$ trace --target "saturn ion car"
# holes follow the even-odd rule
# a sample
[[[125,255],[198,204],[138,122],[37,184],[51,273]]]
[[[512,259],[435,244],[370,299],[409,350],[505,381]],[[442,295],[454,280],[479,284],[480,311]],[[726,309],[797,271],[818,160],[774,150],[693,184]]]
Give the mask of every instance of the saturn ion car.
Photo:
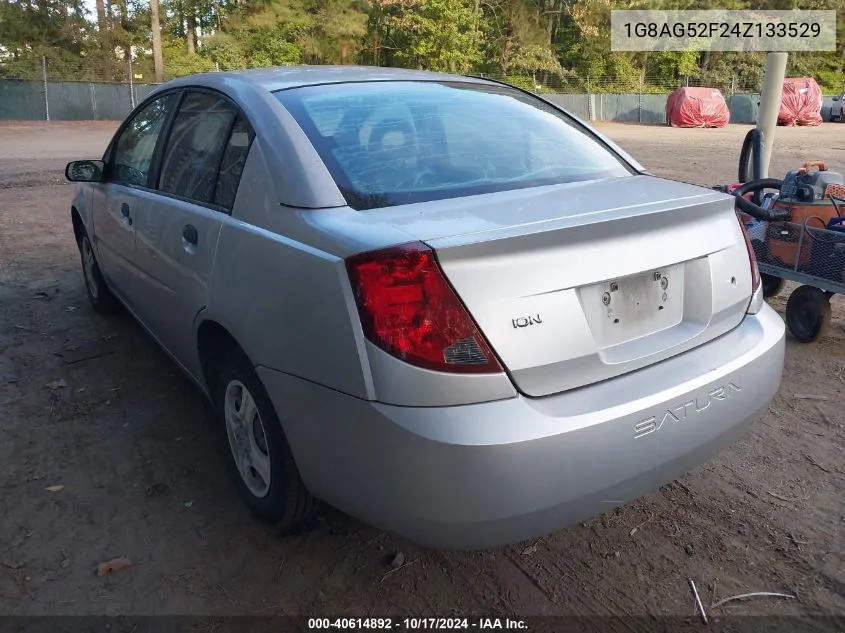
[[[288,529],[310,516],[318,499],[376,526],[433,547],[480,548],[515,542],[601,514],[682,475],[740,436],[767,407],[780,385],[784,348],[783,321],[763,302],[756,262],[729,196],[702,187],[656,178],[600,133],[538,96],[489,80],[416,71],[347,67],[292,67],[190,76],[159,86],[120,126],[101,159],[70,162],[65,176],[79,185],[70,210],[89,298],[97,312],[124,306],[208,397],[226,428],[237,485],[246,504],[261,519]]]

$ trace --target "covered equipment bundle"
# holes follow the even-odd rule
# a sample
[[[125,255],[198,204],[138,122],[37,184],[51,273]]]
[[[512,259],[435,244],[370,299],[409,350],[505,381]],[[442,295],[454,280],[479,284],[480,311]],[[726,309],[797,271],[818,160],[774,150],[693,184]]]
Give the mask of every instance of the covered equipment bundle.
[[[778,121],[778,125],[786,125],[817,126],[822,122],[821,111],[823,99],[819,84],[812,78],[786,78],[784,82]]]
[[[686,87],[677,89],[669,95],[666,107],[666,115],[668,124],[675,127],[724,127],[729,123],[730,115],[728,106],[721,91],[713,88],[699,87]]]

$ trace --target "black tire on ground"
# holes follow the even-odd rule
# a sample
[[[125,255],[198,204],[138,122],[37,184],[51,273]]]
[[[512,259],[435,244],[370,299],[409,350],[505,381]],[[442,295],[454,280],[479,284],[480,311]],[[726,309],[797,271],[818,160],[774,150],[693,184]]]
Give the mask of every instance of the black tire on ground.
[[[808,285],[803,285],[793,291],[788,300],[786,308],[786,321],[788,329],[798,341],[806,343],[812,342],[823,336],[830,323],[831,317],[830,295],[819,289]]]
[[[299,527],[315,514],[318,503],[306,488],[302,481],[278,416],[267,392],[246,355],[239,348],[232,346],[219,357],[213,372],[213,384],[209,385],[217,415],[221,422],[226,426],[225,397],[227,387],[234,381],[240,382],[248,390],[254,401],[259,414],[270,464],[270,487],[263,496],[258,496],[250,490],[239,471],[233,450],[230,445],[230,465],[242,500],[257,518],[263,522],[274,525],[282,532],[289,532]]]
[[[96,312],[111,313],[119,309],[120,305],[106,283],[100,269],[89,238],[83,228],[78,244],[83,272],[83,276],[89,301]]]
[[[761,279],[764,298],[770,298],[776,296],[781,293],[785,285],[785,280],[765,273],[761,275]]]

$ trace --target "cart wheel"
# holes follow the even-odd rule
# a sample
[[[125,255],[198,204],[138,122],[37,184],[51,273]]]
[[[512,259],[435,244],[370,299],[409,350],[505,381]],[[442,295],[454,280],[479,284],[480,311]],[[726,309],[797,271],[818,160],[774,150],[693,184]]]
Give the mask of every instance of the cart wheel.
[[[786,308],[786,323],[793,336],[801,342],[807,343],[815,341],[823,335],[829,325],[831,318],[831,308],[829,302],[829,295],[820,289],[807,285],[803,285],[796,289],[789,297]]]
[[[764,298],[770,298],[780,294],[783,289],[785,284],[785,280],[765,273],[761,275],[762,286]]]

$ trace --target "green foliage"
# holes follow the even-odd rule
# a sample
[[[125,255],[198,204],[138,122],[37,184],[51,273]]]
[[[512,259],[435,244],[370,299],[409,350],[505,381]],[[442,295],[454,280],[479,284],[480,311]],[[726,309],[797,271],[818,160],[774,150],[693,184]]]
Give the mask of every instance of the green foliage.
[[[309,10],[315,15],[314,26],[308,34],[307,42],[303,42],[303,51],[310,54],[309,61],[317,63],[332,63],[347,64],[355,60],[367,31],[369,17],[367,0],[317,0]]]
[[[223,33],[218,33],[209,37],[203,44],[203,53],[213,62],[218,65],[220,71],[228,71],[241,69],[247,66],[247,57],[239,40],[229,34]]]
[[[370,31],[384,37],[382,47],[387,49],[389,58],[397,65],[436,71],[468,72],[481,61],[479,13],[463,0],[374,0],[369,22]]]
[[[760,87],[766,54],[692,51],[681,52],[622,53],[610,51],[610,10],[629,8],[670,9],[724,8],[729,9],[835,9],[839,14],[837,52],[790,54],[788,75],[815,77],[827,94],[840,93],[845,85],[845,17],[841,0],[576,0],[160,0],[160,16],[167,78],[199,72],[306,63],[391,65],[461,73],[483,73],[501,77],[532,91],[662,92],[688,83],[711,85],[726,91],[757,91]],[[131,56],[133,74],[148,82],[152,75],[150,0],[103,0],[104,12],[90,17],[82,0],[0,0],[0,77],[41,78],[44,57],[49,78],[127,81]]]
[[[295,43],[284,40],[280,32],[268,31],[255,38],[249,51],[249,59],[251,67],[264,67],[294,65],[301,62],[301,50]]]
[[[186,52],[181,42],[174,39],[169,39],[164,41],[163,51],[164,55],[166,76],[172,78],[184,76],[197,73],[208,72],[215,70],[214,64],[209,58],[195,54],[191,55]]]

